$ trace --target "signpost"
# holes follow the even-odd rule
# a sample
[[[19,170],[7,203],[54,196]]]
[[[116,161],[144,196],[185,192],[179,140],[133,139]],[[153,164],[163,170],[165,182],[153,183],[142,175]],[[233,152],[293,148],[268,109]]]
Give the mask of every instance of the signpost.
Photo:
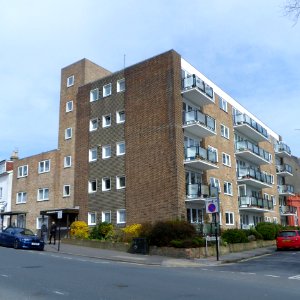
[[[60,222],[59,220],[58,229],[58,251],[60,251],[60,245],[61,233],[61,229]],[[61,211],[57,211],[57,218],[58,220],[62,219],[62,211],[60,210]]]
[[[218,197],[216,198],[210,198],[206,200],[206,213],[211,214],[212,214],[212,218],[215,225],[215,233],[216,251],[217,261],[219,261],[219,252],[218,233],[218,216],[217,218],[219,211],[219,199]]]

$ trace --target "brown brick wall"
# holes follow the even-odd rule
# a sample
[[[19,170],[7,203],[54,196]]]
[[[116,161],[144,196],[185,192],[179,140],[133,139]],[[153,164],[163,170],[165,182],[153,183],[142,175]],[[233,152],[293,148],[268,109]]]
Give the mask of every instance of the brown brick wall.
[[[182,108],[180,73],[180,56],[176,53],[171,51],[148,60],[125,70],[126,86],[125,104],[126,118],[125,130],[126,146],[126,206],[127,224],[170,219],[185,218],[186,213],[184,200],[185,196],[183,157]]]

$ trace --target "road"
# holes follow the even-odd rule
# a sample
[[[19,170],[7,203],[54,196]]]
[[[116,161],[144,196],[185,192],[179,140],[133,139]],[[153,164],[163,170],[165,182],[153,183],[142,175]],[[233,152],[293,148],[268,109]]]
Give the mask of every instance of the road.
[[[86,258],[56,253],[9,249],[0,247],[0,299],[9,300],[14,299],[70,299],[74,300],[81,299],[96,299],[105,300],[118,299],[127,300],[188,299],[230,300],[241,299],[245,300],[264,299],[281,300],[288,297],[299,298],[300,294],[300,271],[299,264],[300,252],[278,252],[273,255],[251,260],[241,263],[222,266],[189,268],[178,268],[155,266],[148,266]],[[294,266],[294,257],[298,261]]]

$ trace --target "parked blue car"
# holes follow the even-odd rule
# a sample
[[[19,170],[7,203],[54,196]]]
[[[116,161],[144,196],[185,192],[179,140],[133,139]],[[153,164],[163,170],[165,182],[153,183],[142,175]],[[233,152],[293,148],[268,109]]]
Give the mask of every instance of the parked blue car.
[[[27,249],[36,249],[42,251],[44,250],[44,241],[34,234],[30,229],[14,227],[8,227],[2,232],[0,232],[0,245],[3,246],[9,247],[13,247],[16,249],[22,248]]]

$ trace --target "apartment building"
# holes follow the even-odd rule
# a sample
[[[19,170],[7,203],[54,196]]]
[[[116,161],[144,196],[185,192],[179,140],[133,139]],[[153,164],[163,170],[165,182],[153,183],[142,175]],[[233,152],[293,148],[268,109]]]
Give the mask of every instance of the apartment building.
[[[30,226],[38,225],[40,218],[56,218],[61,210],[60,217],[84,220],[90,225],[105,221],[122,226],[135,223],[154,222],[158,220],[183,219],[199,226],[211,221],[211,214],[206,212],[206,203],[217,198],[219,209],[218,220],[223,228],[248,228],[262,221],[279,222],[286,220],[283,208],[286,190],[293,191],[287,183],[286,175],[278,171],[277,166],[286,162],[279,149],[283,144],[281,137],[269,128],[181,57],[177,52],[172,50],[116,72],[112,73],[85,59],[62,69],[58,150],[21,160],[16,163],[13,194],[32,193],[25,201],[13,203],[13,208],[28,211],[27,218]],[[30,182],[41,176],[37,171],[40,162],[51,159],[51,167],[47,181],[53,195],[39,201],[40,190],[47,188],[47,183],[33,185],[31,193]],[[18,168],[28,164],[28,170],[32,169],[32,177],[17,178]]]

